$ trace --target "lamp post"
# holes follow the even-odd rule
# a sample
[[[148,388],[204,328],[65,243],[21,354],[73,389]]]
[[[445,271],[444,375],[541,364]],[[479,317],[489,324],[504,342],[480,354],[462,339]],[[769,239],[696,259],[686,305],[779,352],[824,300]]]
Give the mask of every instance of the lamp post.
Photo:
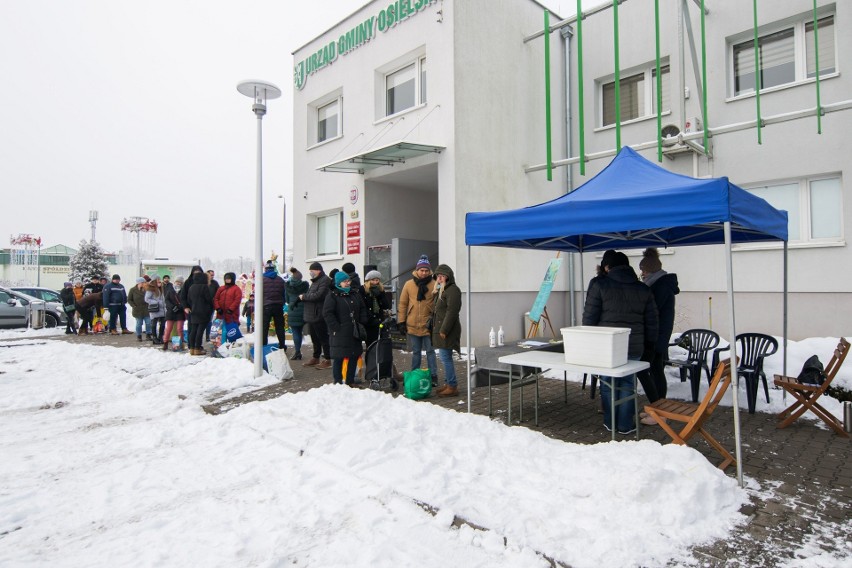
[[[278,195],[278,198],[282,200],[282,212],[283,216],[282,221],[282,258],[283,258],[281,266],[282,272],[286,272],[286,263],[287,259],[286,246],[286,199],[284,195]]]
[[[260,377],[263,372],[262,318],[263,298],[263,253],[262,230],[262,119],[266,112],[266,101],[280,97],[282,92],[273,84],[261,81],[250,80],[241,82],[237,86],[238,92],[253,99],[252,109],[257,119],[257,154],[256,177],[256,211],[255,260],[255,277],[254,290],[256,298],[253,317],[255,324],[254,349],[254,377]]]

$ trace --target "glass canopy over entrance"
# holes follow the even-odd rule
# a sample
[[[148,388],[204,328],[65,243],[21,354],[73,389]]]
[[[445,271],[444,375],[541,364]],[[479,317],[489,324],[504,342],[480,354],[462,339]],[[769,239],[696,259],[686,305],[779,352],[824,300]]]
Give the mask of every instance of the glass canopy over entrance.
[[[445,147],[441,146],[409,142],[397,142],[382,147],[357,154],[338,161],[321,166],[317,170],[325,172],[358,173],[362,174],[368,171],[379,167],[405,163],[406,160],[430,153],[440,153]]]

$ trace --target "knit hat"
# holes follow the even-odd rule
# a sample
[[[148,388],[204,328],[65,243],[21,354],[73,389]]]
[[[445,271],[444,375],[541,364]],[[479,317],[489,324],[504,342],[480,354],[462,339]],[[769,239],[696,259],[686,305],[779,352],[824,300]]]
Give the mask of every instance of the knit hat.
[[[82,286],[82,280],[78,280],[80,279],[74,281],[74,286]]]
[[[428,268],[431,272],[431,265],[428,256],[424,254],[420,256],[415,267],[415,271],[421,268]]]
[[[135,281],[137,285],[138,284],[146,282],[145,280],[146,279],[142,277],[137,277]],[[115,280],[115,277],[114,278]]]
[[[179,283],[182,284],[185,282],[185,278],[182,276],[180,276],[175,279],[175,283]]]
[[[365,281],[369,281],[374,279],[378,279],[381,280],[382,276],[380,272],[377,270],[372,270],[367,273],[365,277]]]
[[[149,275],[145,274],[144,276],[143,274],[143,280],[147,281],[145,282],[149,282],[151,281],[151,277]]]
[[[271,270],[275,270],[275,265],[273,261],[272,260],[268,260],[265,264],[265,269],[266,271]]]
[[[113,274],[112,276],[112,280],[119,280],[121,279],[120,275],[116,274]]]
[[[65,282],[64,283],[64,287],[71,287],[73,286],[72,282],[68,281],[67,281]]]
[[[160,276],[157,274],[152,274],[154,275],[150,275],[150,281],[152,282],[156,282],[160,280]]]
[[[622,252],[616,252],[613,256],[612,261],[607,265],[611,268],[621,266],[629,266],[629,260],[626,254]]]
[[[318,262],[314,262],[309,266],[309,270],[315,270],[322,271],[323,269],[322,265]]]
[[[346,273],[349,274],[356,272],[356,270],[354,264],[350,262],[349,262],[342,264],[341,270]]]
[[[335,274],[334,278],[335,286],[339,286],[344,281],[350,280],[350,276],[344,272],[343,271],[339,271]]]
[[[643,253],[643,258],[640,262],[639,266],[641,271],[650,274],[657,272],[663,268],[659,256],[659,252],[657,248],[653,247],[648,247]]]
[[[299,280],[303,280],[303,276],[302,274],[297,268],[293,267],[292,266],[289,270],[293,276],[295,278]]]

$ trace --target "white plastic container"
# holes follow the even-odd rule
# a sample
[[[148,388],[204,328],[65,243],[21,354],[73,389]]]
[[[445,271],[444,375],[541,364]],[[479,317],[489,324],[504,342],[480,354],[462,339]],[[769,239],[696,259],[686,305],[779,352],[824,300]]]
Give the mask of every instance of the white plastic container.
[[[504,344],[505,338],[503,329],[501,324],[498,329],[497,336],[497,345],[499,346],[503,346]]]
[[[493,327],[491,327],[489,334],[489,347],[494,349],[497,345],[496,335]]]
[[[571,364],[610,368],[618,367],[627,363],[628,346],[630,329],[624,328],[589,326],[577,326],[561,328],[564,344],[565,363]]]

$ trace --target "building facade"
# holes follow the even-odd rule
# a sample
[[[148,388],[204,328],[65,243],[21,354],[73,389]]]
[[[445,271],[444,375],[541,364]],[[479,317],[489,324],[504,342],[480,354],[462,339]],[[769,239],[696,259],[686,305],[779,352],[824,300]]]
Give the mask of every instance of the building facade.
[[[580,44],[574,19],[562,23],[549,34],[550,124],[553,162],[577,156],[580,147],[579,108],[583,107],[584,176],[577,163],[554,168],[551,182],[540,165],[546,163],[545,36],[531,37],[544,26],[544,7],[532,0],[401,0],[390,3],[370,2],[294,52],[294,264],[301,268],[317,260],[328,270],[346,263],[378,266],[386,280],[407,277],[421,253],[454,268],[461,289],[473,291],[473,343],[483,344],[491,326],[503,325],[509,341],[524,334],[524,313],[530,310],[553,253],[484,248],[466,249],[463,222],[466,212],[512,209],[541,203],[580,186],[608,164],[618,144],[636,146],[647,159],[657,160],[657,65],[653,0],[628,0],[619,5],[617,43],[612,5],[586,11]],[[659,74],[662,124],[668,138],[660,166],[692,177],[725,176],[789,213],[789,338],[849,335],[852,310],[849,277],[852,255],[846,245],[849,153],[845,130],[852,124],[852,81],[842,74],[844,54],[852,54],[852,40],[840,32],[852,26],[852,6],[839,2],[819,2],[814,33],[813,1],[797,0],[759,4],[756,29],[761,73],[760,109],[763,126],[758,144],[754,18],[752,2],[708,2],[703,50],[698,1],[661,2]],[[687,247],[662,250],[663,267],[681,280],[675,328],[710,327],[724,334],[728,328],[723,247]],[[781,244],[735,247],[733,272],[738,330],[782,334],[783,253]],[[584,288],[599,260],[600,254],[566,255],[547,308],[556,329],[580,319]],[[618,47],[619,89],[615,89],[616,43]],[[817,67],[819,71],[820,124],[817,117]],[[636,268],[642,251],[628,251]],[[584,89],[579,90],[580,46]],[[705,151],[702,129],[709,133]]]

